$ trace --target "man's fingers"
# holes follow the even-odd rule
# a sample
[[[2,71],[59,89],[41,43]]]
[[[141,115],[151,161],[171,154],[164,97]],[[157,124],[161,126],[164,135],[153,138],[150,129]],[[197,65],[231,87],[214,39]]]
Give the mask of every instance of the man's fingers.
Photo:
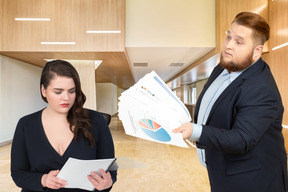
[[[181,127],[179,127],[173,130],[174,133],[178,133],[182,132],[182,131]]]

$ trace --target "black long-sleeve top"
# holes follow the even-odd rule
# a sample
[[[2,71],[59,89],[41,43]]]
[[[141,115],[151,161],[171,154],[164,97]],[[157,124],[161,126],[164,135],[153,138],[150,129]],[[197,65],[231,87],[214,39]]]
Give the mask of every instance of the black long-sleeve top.
[[[53,190],[48,188],[43,188],[41,184],[41,179],[43,175],[48,173],[52,170],[60,170],[68,159],[70,157],[85,160],[95,159],[114,158],[114,146],[111,134],[103,115],[95,111],[89,110],[89,115],[92,123],[95,140],[93,147],[90,147],[87,141],[82,134],[79,134],[77,140],[73,139],[68,147],[62,156],[57,153],[48,140],[44,131],[41,119],[42,110],[23,117],[19,121],[16,128],[12,144],[11,153],[11,176],[18,187],[22,188],[22,192],[54,191],[65,192],[84,192],[87,190],[75,189],[70,189],[62,188],[57,190]],[[114,184],[116,181],[117,171],[110,171],[111,176]],[[110,189],[104,191],[110,191]]]

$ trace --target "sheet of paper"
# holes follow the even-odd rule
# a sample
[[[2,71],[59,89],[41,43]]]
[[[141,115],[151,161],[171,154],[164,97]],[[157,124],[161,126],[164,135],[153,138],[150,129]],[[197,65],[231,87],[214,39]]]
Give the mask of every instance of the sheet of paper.
[[[146,75],[134,85],[124,92],[123,92],[119,98],[119,104],[118,115],[124,127],[126,134],[144,139],[162,143],[174,145],[182,147],[188,147],[182,138],[182,133],[176,134],[171,131],[185,122],[190,122],[191,118],[190,114],[186,107],[182,102],[171,90],[157,74],[153,71]]]
[[[114,163],[116,159],[115,158],[107,159],[87,160],[81,160],[73,158],[70,157],[62,168],[57,176],[57,177],[62,179],[66,181],[68,183],[65,188],[76,188],[88,190],[92,191],[94,189],[93,185],[89,181],[87,176],[93,171],[98,172],[96,173],[100,174],[99,171],[101,169],[105,170],[109,168]]]

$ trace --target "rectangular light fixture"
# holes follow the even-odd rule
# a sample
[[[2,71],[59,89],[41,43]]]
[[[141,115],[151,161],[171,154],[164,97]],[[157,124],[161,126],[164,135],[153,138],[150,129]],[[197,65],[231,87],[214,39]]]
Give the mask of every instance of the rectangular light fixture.
[[[100,34],[113,33],[121,33],[121,31],[91,31],[87,30],[86,33],[95,33]]]
[[[283,128],[288,128],[288,126],[286,125],[282,125]]]
[[[50,18],[15,18],[16,21],[50,21]]]
[[[96,70],[103,61],[104,60],[78,60],[66,59],[62,59],[60,60],[64,60],[72,64],[73,66],[73,63],[90,64],[92,62],[94,62],[94,69]],[[56,60],[57,59],[43,59],[47,62],[48,62]]]
[[[45,45],[43,44],[50,45],[73,45],[77,43],[75,42],[41,42],[41,44],[42,44]]]
[[[281,48],[288,45],[288,42],[285,43],[280,45],[273,48],[272,49],[273,51],[277,49]]]
[[[101,60],[96,60],[94,61],[95,67],[94,67],[96,70],[103,61]]]

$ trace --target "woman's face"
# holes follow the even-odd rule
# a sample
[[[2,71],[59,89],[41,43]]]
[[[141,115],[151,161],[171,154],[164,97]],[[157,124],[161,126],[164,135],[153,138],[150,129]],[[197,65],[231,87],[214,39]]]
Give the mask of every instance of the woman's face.
[[[58,113],[64,114],[68,114],[69,111],[73,105],[75,101],[76,95],[75,89],[75,84],[73,79],[69,77],[59,76],[55,75],[53,79],[52,78],[50,82],[46,89],[45,89],[43,85],[41,87],[42,95],[47,98],[48,104],[48,108]]]

